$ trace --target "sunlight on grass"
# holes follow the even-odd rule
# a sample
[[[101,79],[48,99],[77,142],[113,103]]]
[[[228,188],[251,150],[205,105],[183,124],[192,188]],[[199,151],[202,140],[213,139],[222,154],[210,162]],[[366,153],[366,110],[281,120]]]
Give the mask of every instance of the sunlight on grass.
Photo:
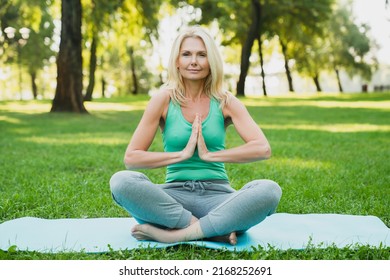
[[[306,101],[302,102],[291,102],[286,105],[287,106],[294,106],[298,105],[310,106],[326,108],[354,108],[375,109],[390,109],[390,101],[383,101],[379,102],[373,101],[353,101],[349,102],[329,101]]]
[[[27,102],[13,101],[11,102],[0,103],[0,111],[15,112],[25,113],[28,114],[50,112],[51,107],[51,103],[44,103],[40,101],[31,101]],[[144,110],[146,105],[148,101],[136,101],[129,104],[124,103],[104,102],[85,102],[84,104],[87,110],[91,112],[98,111],[127,111]]]
[[[265,131],[271,143],[273,155],[269,161],[243,164],[227,163],[226,168],[233,187],[238,189],[249,181],[264,178],[275,180],[283,188],[283,196],[277,211],[281,212],[302,214],[311,213],[332,213],[376,216],[389,226],[389,154],[390,124],[388,116],[390,105],[390,93],[381,94],[295,95],[261,98],[241,98],[255,119]],[[115,205],[109,190],[109,181],[113,173],[124,169],[123,157],[126,147],[148,101],[148,95],[98,99],[84,103],[90,114],[50,114],[51,100],[31,101],[0,101],[0,158],[3,164],[0,169],[0,222],[26,216],[33,216],[51,219],[90,217],[127,217],[126,211]],[[0,259],[197,259],[205,258],[230,259],[389,259],[389,248],[371,248],[355,250],[351,248],[341,250],[329,248],[287,252],[260,250],[256,252],[242,253],[183,247],[176,248],[167,251],[150,249],[113,252],[105,254],[40,254],[33,252],[0,252]],[[142,170],[154,183],[165,183],[165,168]],[[228,148],[244,143],[233,127],[229,127],[226,140]],[[163,151],[162,133],[158,133],[151,147],[152,151]]]
[[[310,106],[324,108],[356,108],[373,109],[377,109],[390,110],[390,101],[385,100],[380,102],[374,101],[344,101],[312,100],[314,101],[306,100],[297,100],[291,101],[280,99],[273,99],[269,100],[262,98],[263,99],[247,99],[242,102],[247,106],[280,106],[289,107],[306,106]]]
[[[296,158],[278,158],[278,165],[283,166],[287,168],[291,168],[292,165],[295,168],[310,169],[314,170],[325,169],[330,169],[334,167],[334,163],[322,161],[315,160],[311,160]]]
[[[147,103],[147,101],[143,102],[134,102],[133,104],[117,103],[107,103],[85,102],[85,106],[88,111],[129,111],[140,110],[144,110]]]
[[[30,137],[24,137],[19,140],[29,143],[44,144],[53,144],[57,145],[70,144],[91,144],[106,145],[110,145],[127,144],[127,139],[123,139],[123,135],[115,137],[111,133],[109,137],[106,135],[96,136],[89,134],[79,134],[75,138],[73,134],[68,137],[62,133],[59,137],[38,137],[34,136]]]
[[[43,103],[38,101],[37,102],[31,101],[27,102],[23,102],[15,101],[16,102],[12,102],[0,103],[0,111],[17,112],[19,112],[27,114],[32,114],[44,112],[49,112],[51,107],[51,104],[47,103]]]
[[[289,124],[281,125],[265,124],[261,124],[261,127],[265,129],[289,130],[297,130],[318,131],[323,131],[335,133],[344,132],[344,133],[361,132],[372,132],[377,131],[386,132],[390,132],[390,125],[374,125],[370,124],[348,123],[344,123],[340,124],[329,124],[323,125],[301,124]]]
[[[7,116],[0,116],[0,122],[2,121],[7,122],[11,124],[19,124],[22,122],[19,119]]]

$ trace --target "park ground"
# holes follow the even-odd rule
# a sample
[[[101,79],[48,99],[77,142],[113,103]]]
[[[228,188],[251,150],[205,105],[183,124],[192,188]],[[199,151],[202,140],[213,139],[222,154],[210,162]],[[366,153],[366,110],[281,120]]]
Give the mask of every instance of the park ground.
[[[390,93],[291,95],[279,97],[244,98],[241,99],[267,136],[272,146],[272,158],[266,161],[246,164],[227,164],[226,168],[233,187],[239,188],[249,180],[267,178],[277,181],[283,189],[283,196],[277,211],[288,213],[329,213],[377,216],[390,228],[390,102]],[[108,182],[112,174],[123,169],[123,153],[148,101],[148,96],[141,95],[128,97],[95,100],[85,104],[90,114],[49,113],[51,104],[50,100],[36,101],[0,101],[0,222],[26,216],[45,218],[71,218],[126,217],[127,213],[113,203],[109,189]],[[367,246],[352,246],[344,248],[329,247],[325,249],[315,248],[309,244],[306,249],[281,251],[273,248],[257,248],[252,252],[231,252],[183,245],[165,249],[142,249],[123,251],[113,251],[102,254],[71,253],[47,254],[19,251],[14,248],[6,252],[0,251],[0,259],[209,259],[390,259],[390,248],[371,248]],[[164,168],[143,171],[154,181],[161,184],[164,180]],[[242,142],[231,126],[227,132],[227,147],[234,146]],[[151,150],[162,150],[161,134],[157,133],[156,140],[152,145]]]

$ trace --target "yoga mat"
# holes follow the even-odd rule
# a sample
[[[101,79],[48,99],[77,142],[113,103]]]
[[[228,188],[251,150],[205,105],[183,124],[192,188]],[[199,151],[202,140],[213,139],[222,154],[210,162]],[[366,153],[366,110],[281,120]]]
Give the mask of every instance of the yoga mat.
[[[251,251],[259,246],[266,249],[271,247],[275,249],[304,249],[309,245],[318,248],[324,248],[330,246],[341,248],[348,246],[365,245],[376,247],[390,247],[390,230],[378,217],[334,214],[298,214],[276,213],[238,237],[238,244],[234,246],[228,244],[208,241],[200,241],[182,242],[182,244],[192,244],[209,248],[240,251],[244,250]],[[10,247],[22,251],[33,251],[50,253],[63,252],[86,252],[95,253],[128,249],[147,248],[160,248],[177,245],[145,241],[138,241],[130,235],[130,230],[137,222],[132,218],[99,218],[77,219],[43,219],[31,217],[26,217],[4,222],[0,226],[0,249],[7,251]]]

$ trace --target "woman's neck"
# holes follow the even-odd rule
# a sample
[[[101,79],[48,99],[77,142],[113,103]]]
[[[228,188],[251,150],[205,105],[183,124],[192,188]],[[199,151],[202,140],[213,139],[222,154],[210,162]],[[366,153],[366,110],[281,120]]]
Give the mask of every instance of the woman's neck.
[[[185,94],[187,98],[192,100],[194,101],[200,99],[203,95],[204,97],[204,81],[186,81],[184,85],[185,85]]]

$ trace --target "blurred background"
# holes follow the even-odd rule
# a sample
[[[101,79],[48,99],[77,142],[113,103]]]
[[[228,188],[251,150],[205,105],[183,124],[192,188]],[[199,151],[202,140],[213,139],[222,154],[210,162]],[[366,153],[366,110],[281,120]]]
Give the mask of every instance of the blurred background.
[[[188,1],[170,0],[153,0],[149,1],[133,0],[64,0],[60,1],[48,0],[0,0],[0,100],[54,99],[63,74],[62,68],[75,59],[80,62],[80,72],[82,83],[81,94],[84,101],[96,98],[142,94],[152,94],[166,80],[166,67],[171,45],[178,32],[187,25],[198,24],[207,28],[216,39],[220,47],[225,63],[225,86],[235,94],[243,96],[273,96],[289,94],[390,91],[390,3],[386,0],[217,0],[192,0]],[[73,50],[80,47],[81,55],[59,56],[60,51]],[[81,31],[79,40],[72,39],[75,35],[72,30]]]

